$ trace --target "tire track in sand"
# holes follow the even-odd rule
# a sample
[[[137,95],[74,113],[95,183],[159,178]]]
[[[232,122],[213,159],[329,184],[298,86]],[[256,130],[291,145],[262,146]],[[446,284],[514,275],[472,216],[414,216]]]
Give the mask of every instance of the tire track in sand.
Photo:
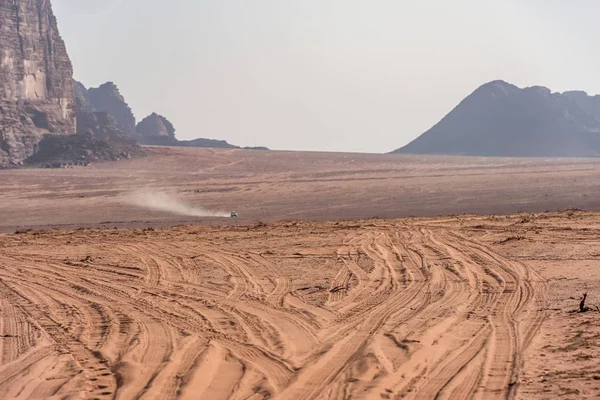
[[[84,397],[164,399],[186,398],[243,399],[440,398],[515,398],[522,366],[521,353],[527,348],[543,320],[547,289],[537,273],[525,265],[500,256],[490,248],[456,230],[444,226],[399,222],[385,224],[343,225],[275,225],[267,229],[269,253],[265,253],[265,229],[216,228],[211,235],[190,234],[183,228],[113,238],[100,232],[69,232],[68,244],[59,234],[0,237],[0,304],[11,304],[0,313],[0,329],[18,337],[0,338],[0,372],[15,379],[56,379],[57,384],[29,386],[22,398],[41,398],[54,389],[59,393],[85,393]],[[19,318],[29,320],[35,329],[26,331],[15,324]],[[40,371],[41,359],[57,365],[51,372]],[[82,370],[68,380],[60,374]],[[14,389],[0,378],[0,388]]]

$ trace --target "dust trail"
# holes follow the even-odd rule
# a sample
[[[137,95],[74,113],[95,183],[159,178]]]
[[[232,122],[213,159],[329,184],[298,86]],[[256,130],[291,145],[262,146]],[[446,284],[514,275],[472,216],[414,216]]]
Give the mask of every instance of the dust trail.
[[[128,203],[136,206],[153,210],[169,212],[174,214],[198,217],[230,217],[228,212],[208,210],[201,207],[190,205],[175,197],[164,192],[152,191],[139,191],[128,196],[126,200]]]

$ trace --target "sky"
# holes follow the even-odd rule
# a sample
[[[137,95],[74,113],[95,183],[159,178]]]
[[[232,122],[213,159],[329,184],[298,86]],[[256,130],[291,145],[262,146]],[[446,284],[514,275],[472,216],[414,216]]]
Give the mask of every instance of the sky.
[[[584,90],[591,94],[600,93],[600,52],[598,47],[600,3],[596,0],[371,0],[52,0],[52,4],[73,65],[75,78],[89,87],[113,80],[139,120],[153,112],[166,116],[175,126],[178,139],[208,138],[221,139],[240,146],[266,146],[272,149],[386,153],[402,146],[426,131],[480,85],[499,78],[521,87],[537,85],[547,86],[554,91]]]

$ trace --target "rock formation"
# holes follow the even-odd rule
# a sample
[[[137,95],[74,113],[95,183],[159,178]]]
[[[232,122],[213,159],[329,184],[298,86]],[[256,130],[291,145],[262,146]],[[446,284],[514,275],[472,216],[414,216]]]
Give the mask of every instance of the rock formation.
[[[89,111],[103,112],[107,112],[116,120],[117,126],[120,131],[129,135],[136,135],[136,121],[131,109],[119,91],[116,85],[112,82],[107,82],[96,88],[90,88],[83,92],[85,101],[84,102]],[[81,92],[81,86],[77,89]]]
[[[167,137],[175,139],[175,130],[172,124],[164,117],[155,113],[153,113],[145,118],[137,124],[136,128],[136,132],[142,137]]]
[[[568,91],[563,93],[563,95],[570,99],[582,108],[586,112],[592,115],[596,118],[600,118],[600,95],[590,96],[584,91]]]
[[[482,86],[476,90],[432,128],[407,145],[394,152],[399,153],[462,155],[483,156],[587,157],[600,155],[600,96],[592,97],[583,92],[552,93],[548,88],[536,86],[523,89],[502,81],[493,81]]]
[[[153,113],[145,118],[137,125],[136,129],[140,143],[147,145],[168,146],[191,147],[221,148],[234,149],[241,148],[222,140],[207,139],[201,138],[190,140],[178,140],[175,136],[175,129],[171,122],[164,117],[155,113]],[[269,150],[265,147],[255,147],[247,149],[265,150]]]
[[[28,159],[26,163],[36,165],[43,164],[47,165],[51,164],[60,165],[76,163],[86,163],[98,160],[116,161],[128,158],[145,156],[146,152],[139,144],[136,139],[123,133],[118,129],[117,124],[113,117],[105,112],[88,112],[79,110],[77,123],[78,134],[62,136],[52,135],[45,135],[39,144],[36,153]]]
[[[117,161],[134,157],[141,157],[147,154],[132,137],[120,135],[117,141],[107,140],[90,133],[83,134],[65,135],[61,136],[55,135],[47,135],[40,141],[37,152],[27,160],[28,164],[41,166],[50,165],[86,165],[91,162],[99,160],[106,161]]]
[[[117,161],[125,158],[140,157],[146,155],[146,151],[140,146],[136,138],[121,131],[115,118],[106,111],[98,111],[88,98],[89,92],[81,82],[73,81],[74,99],[76,114],[76,134],[63,136],[45,135],[38,145],[34,154],[26,160],[27,164],[47,166],[60,166],[73,164],[77,165],[84,164],[99,160],[110,161]]]
[[[73,81],[73,69],[64,43],[59,34],[56,20],[51,8],[50,0],[0,0],[0,168],[12,165],[21,165],[24,161],[36,163],[46,160],[61,160],[68,162],[73,160],[118,159],[124,157],[143,155],[144,151],[134,139],[139,137],[166,140],[168,145],[178,145],[173,126],[164,117],[154,114],[140,124],[141,135],[137,135],[135,117],[114,83],[108,82],[97,88],[86,89],[81,83]],[[218,147],[224,147],[220,141],[214,141]]]
[[[63,41],[59,34],[56,19],[53,14],[49,0],[0,0],[0,167],[20,163],[34,152],[38,143],[44,134],[66,135],[75,133],[75,123],[72,76],[72,66]]]
[[[74,93],[74,97],[75,105],[77,111],[92,112],[96,111],[89,101],[87,97],[87,90],[84,85],[80,82],[73,80]]]
[[[135,137],[142,145],[170,146],[193,147],[226,148],[234,149],[239,147],[222,140],[206,139],[201,138],[192,140],[178,140],[175,135],[175,129],[172,123],[165,117],[156,113],[151,114],[135,125],[135,118],[130,108],[114,83],[108,82],[97,88],[86,89],[82,83],[74,81],[74,93],[77,112],[77,133],[96,132],[93,126],[95,125],[94,118],[90,113],[104,112],[111,116],[116,122],[116,129],[130,136]],[[250,149],[269,150],[265,147],[254,147]]]

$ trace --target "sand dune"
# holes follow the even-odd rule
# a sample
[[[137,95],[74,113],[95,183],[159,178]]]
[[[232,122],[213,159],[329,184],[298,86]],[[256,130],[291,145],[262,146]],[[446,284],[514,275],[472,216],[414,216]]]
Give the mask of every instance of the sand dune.
[[[549,302],[548,282],[527,262],[502,254],[507,247],[494,239],[521,225],[492,223],[482,228],[483,217],[469,219],[387,220],[335,223],[286,223],[230,228],[182,227],[158,230],[95,230],[34,232],[0,236],[1,359],[0,368],[0,392],[2,398],[197,399],[332,399],[411,398],[415,399],[512,398],[529,389],[527,399],[542,394],[527,377],[533,338],[538,338]]]

